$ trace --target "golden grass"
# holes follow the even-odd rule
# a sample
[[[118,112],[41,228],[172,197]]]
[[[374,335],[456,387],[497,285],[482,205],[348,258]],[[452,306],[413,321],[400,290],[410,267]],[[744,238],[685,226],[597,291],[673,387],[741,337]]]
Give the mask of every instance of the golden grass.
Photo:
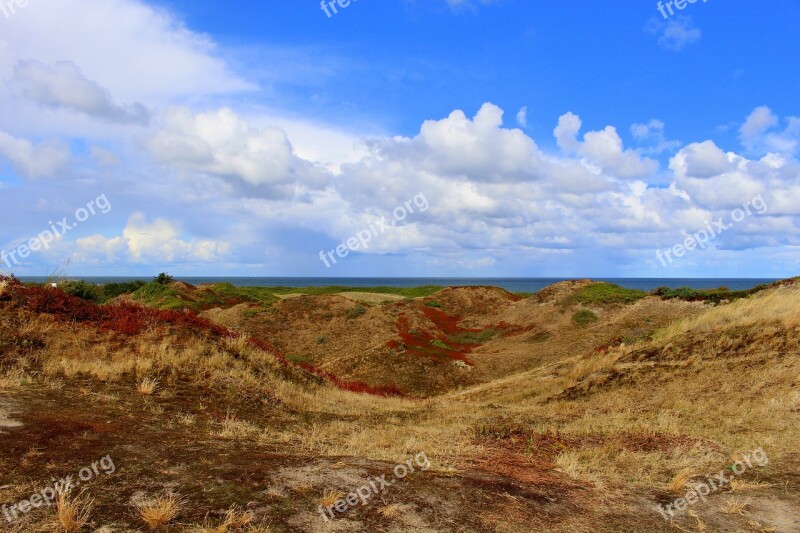
[[[386,518],[393,518],[399,515],[401,510],[401,506],[397,504],[391,504],[383,507],[378,510],[379,514]]]
[[[186,426],[192,426],[196,424],[197,420],[196,416],[192,414],[186,413],[187,414],[182,414],[176,417],[177,422],[181,425]]]
[[[228,439],[235,440],[242,440],[251,439],[258,436],[262,431],[259,427],[249,422],[238,419],[230,414],[228,414],[221,424],[221,428],[216,433],[217,436]]]
[[[675,494],[679,494],[683,492],[688,482],[692,476],[692,471],[688,469],[684,469],[677,473],[670,481],[667,488],[671,492]]]
[[[226,512],[226,516],[222,526],[226,528],[226,530],[242,528],[249,525],[253,522],[254,518],[253,514],[249,511],[244,511],[238,508],[232,508]]]
[[[77,533],[88,523],[90,514],[94,503],[93,500],[87,500],[82,493],[74,498],[70,497],[69,491],[60,491],[56,496],[55,509],[58,522],[65,533]]]
[[[730,304],[712,308],[705,312],[692,317],[675,322],[655,334],[654,340],[666,343],[673,339],[690,331],[708,332],[720,327],[768,322],[777,320],[791,327],[800,325],[800,315],[796,312],[800,305],[800,284],[771,289],[750,298],[738,300]]]
[[[144,378],[137,386],[137,392],[142,395],[149,396],[153,394],[158,386],[159,382],[153,378]]]
[[[741,514],[749,504],[751,500],[750,498],[744,499],[737,497],[730,497],[726,499],[720,507],[721,512],[728,514]]]
[[[177,496],[170,494],[171,495],[157,497],[137,504],[136,507],[140,517],[150,529],[155,530],[165,527],[177,517],[182,507],[182,502]]]
[[[736,493],[741,492],[745,492],[761,490],[765,490],[771,488],[775,486],[774,484],[765,483],[761,482],[753,482],[745,480],[739,479],[733,479],[730,483],[730,488],[732,492]]]
[[[323,507],[328,508],[332,506],[342,499],[346,496],[343,492],[337,491],[332,491],[330,490],[325,492],[320,500],[320,503]]]

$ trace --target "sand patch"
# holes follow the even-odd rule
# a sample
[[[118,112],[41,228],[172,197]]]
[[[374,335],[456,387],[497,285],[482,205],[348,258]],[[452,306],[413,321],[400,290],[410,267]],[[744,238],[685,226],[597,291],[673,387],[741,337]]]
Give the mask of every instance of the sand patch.
[[[0,433],[4,433],[3,428],[13,428],[22,426],[21,423],[11,418],[11,416],[16,410],[16,404],[10,400],[2,398],[0,398]]]
[[[378,304],[397,301],[406,299],[403,296],[394,294],[371,293],[367,292],[343,292],[338,295],[352,301],[373,304]]]

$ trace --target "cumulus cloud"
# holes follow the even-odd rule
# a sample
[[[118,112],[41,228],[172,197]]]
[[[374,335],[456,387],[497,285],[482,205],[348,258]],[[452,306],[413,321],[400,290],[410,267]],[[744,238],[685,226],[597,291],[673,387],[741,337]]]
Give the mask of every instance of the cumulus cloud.
[[[658,165],[656,161],[641,157],[636,151],[624,148],[623,143],[615,127],[607,125],[603,130],[586,132],[581,143],[578,139],[578,134],[582,126],[581,118],[571,112],[561,116],[554,133],[558,146],[567,153],[576,153],[609,174],[623,178],[635,179],[648,177],[657,171]]]
[[[17,172],[26,177],[34,179],[52,177],[67,166],[70,160],[70,150],[66,144],[57,140],[50,140],[35,144],[30,140],[16,138],[0,130],[0,154],[10,160]]]
[[[146,262],[160,264],[179,262],[196,262],[205,263],[217,261],[230,252],[230,244],[223,242],[219,242],[207,239],[183,240],[178,225],[164,218],[157,218],[149,222],[142,212],[135,212],[130,216],[121,236],[106,238],[99,234],[77,239],[76,244],[79,257],[86,261],[101,259],[107,261],[123,258],[135,262]]]
[[[237,179],[254,186],[266,186],[274,188],[296,184],[311,187],[324,185],[325,173],[310,163],[297,157],[294,153],[286,132],[276,126],[256,129],[230,109],[223,108],[216,111],[194,114],[187,108],[173,108],[167,112],[164,127],[150,138],[147,145],[152,156],[161,164]]]
[[[761,106],[753,110],[739,129],[740,140],[747,149],[753,151],[768,151],[785,154],[795,154],[800,144],[800,117],[787,117],[785,130],[775,132],[775,128],[781,124],[780,118],[767,106]]]
[[[69,61],[60,61],[49,67],[37,61],[20,61],[14,69],[15,80],[21,87],[25,95],[39,104],[58,109],[67,109],[85,114],[93,118],[114,123],[148,125],[149,113],[143,105],[138,103],[127,106],[115,104],[109,91],[105,89],[95,82],[86,78],[75,64]]]

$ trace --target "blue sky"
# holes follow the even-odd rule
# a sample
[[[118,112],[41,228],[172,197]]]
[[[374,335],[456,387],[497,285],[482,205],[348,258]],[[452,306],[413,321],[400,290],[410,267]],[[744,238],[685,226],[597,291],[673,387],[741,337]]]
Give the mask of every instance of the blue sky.
[[[286,3],[99,0],[89,9],[78,0],[36,0],[24,7],[0,0],[0,139],[0,266],[19,275],[41,275],[59,268],[73,275],[144,275],[165,269],[180,275],[780,277],[797,274],[800,210],[798,28],[800,0],[697,2],[664,18],[653,1],[620,7],[607,2],[536,3],[519,0],[357,0],[328,18],[316,0]],[[31,242],[58,221],[102,196],[109,204],[45,246]],[[715,219],[729,227],[697,249],[675,250],[701,238]],[[383,218],[389,227],[355,247],[352,239]],[[405,203],[406,217],[392,225]],[[20,245],[42,249],[20,254]]]

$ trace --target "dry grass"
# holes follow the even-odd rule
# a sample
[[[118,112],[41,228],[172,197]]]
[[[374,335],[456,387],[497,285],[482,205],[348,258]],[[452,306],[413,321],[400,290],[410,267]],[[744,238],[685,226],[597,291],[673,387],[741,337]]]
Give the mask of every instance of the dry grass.
[[[155,530],[163,528],[176,518],[182,507],[182,501],[176,496],[171,494],[159,497],[137,504],[136,507],[140,517],[151,530]]]
[[[59,523],[65,533],[76,533],[82,529],[88,522],[93,505],[93,500],[87,500],[82,493],[72,499],[68,491],[60,491],[56,497],[56,515]]]
[[[234,415],[228,414],[221,424],[221,428],[216,432],[216,436],[233,440],[244,440],[253,439],[260,435],[262,431],[259,427],[249,422],[237,419]]]
[[[797,326],[800,322],[800,315],[796,312],[800,305],[800,285],[792,285],[769,290],[750,298],[738,300],[730,304],[716,307],[693,317],[678,321],[659,331],[653,338],[657,341],[667,342],[692,330],[709,332],[719,328],[735,325],[753,324],[778,320],[789,326]]]
[[[721,511],[726,514],[741,514],[744,510],[749,504],[751,500],[750,498],[744,499],[737,497],[729,497],[720,507]]]
[[[345,497],[345,493],[338,491],[329,491],[331,490],[325,492],[320,500],[320,503],[323,507],[328,508],[334,505],[339,501]]]
[[[688,469],[684,469],[676,474],[671,480],[668,485],[668,490],[675,494],[679,494],[683,492],[689,480],[692,476],[692,471]]]
[[[397,504],[390,504],[392,505],[385,506],[379,509],[379,514],[386,518],[393,518],[399,515],[401,511],[401,506]]]
[[[225,518],[222,523],[216,526],[208,525],[208,520],[204,526],[197,526],[192,528],[193,533],[227,533],[233,531],[244,531],[252,533],[270,533],[270,529],[266,526],[261,525],[257,526],[252,525],[254,518],[253,514],[248,511],[244,511],[238,508],[232,508],[226,512]]]
[[[238,529],[249,525],[253,522],[254,518],[253,514],[248,511],[244,511],[238,508],[232,508],[226,512],[226,518],[222,525],[228,529]]]
[[[196,416],[192,414],[186,413],[187,414],[182,414],[176,417],[177,422],[181,425],[186,426],[192,426],[196,424],[197,420]]]
[[[142,395],[149,396],[153,394],[157,388],[159,383],[157,379],[151,378],[144,378],[137,386],[137,392]]]
[[[744,492],[760,490],[765,490],[774,487],[775,485],[767,483],[759,482],[752,482],[740,479],[733,479],[730,483],[730,487],[731,491],[735,493],[740,492]]]

